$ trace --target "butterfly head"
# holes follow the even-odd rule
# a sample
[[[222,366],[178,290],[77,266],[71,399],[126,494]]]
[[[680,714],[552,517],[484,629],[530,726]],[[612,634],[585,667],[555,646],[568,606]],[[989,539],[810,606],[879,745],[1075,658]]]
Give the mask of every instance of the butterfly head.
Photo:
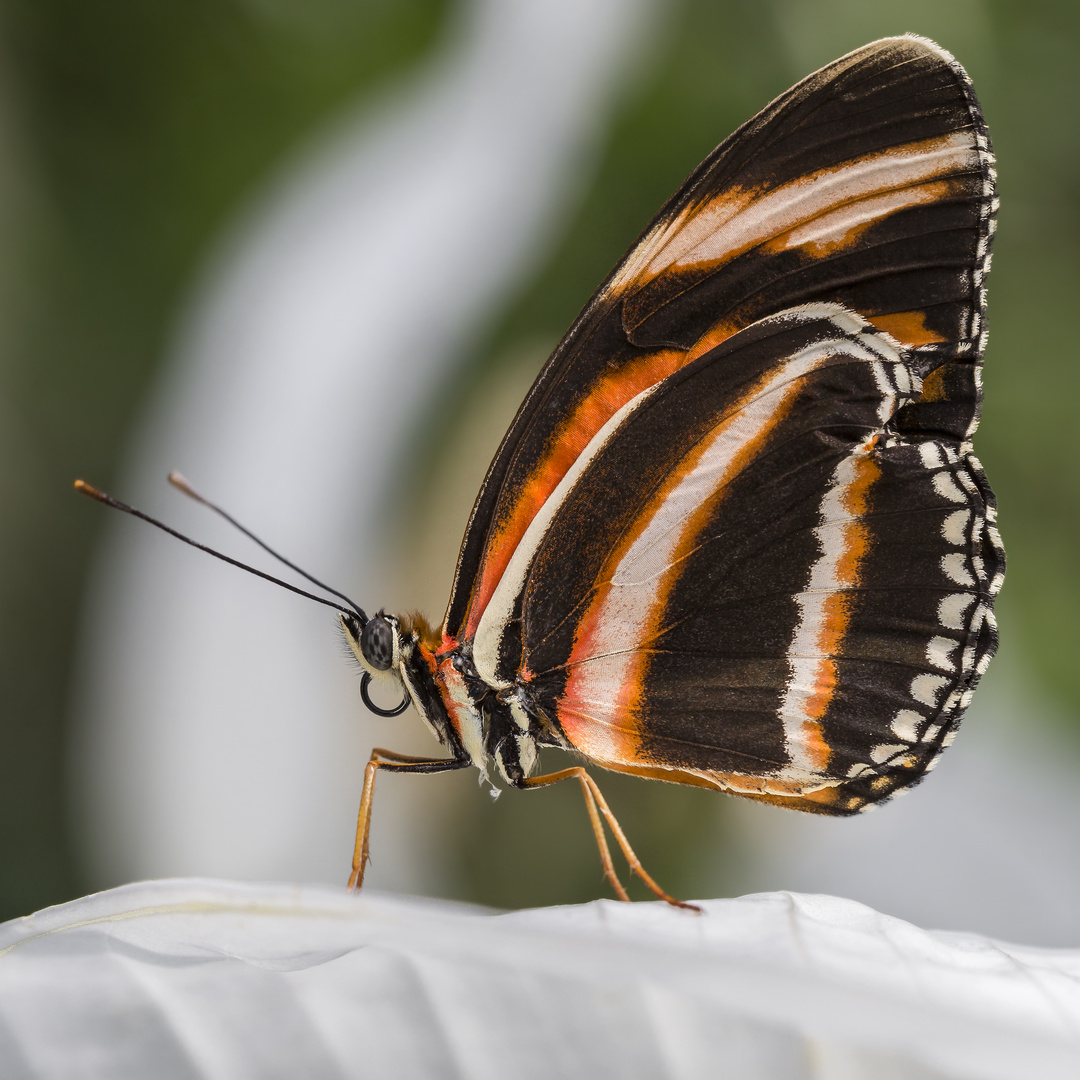
[[[397,675],[402,651],[401,627],[397,618],[381,611],[362,622],[357,615],[342,614],[340,618],[347,644],[365,672],[376,678],[390,674]]]

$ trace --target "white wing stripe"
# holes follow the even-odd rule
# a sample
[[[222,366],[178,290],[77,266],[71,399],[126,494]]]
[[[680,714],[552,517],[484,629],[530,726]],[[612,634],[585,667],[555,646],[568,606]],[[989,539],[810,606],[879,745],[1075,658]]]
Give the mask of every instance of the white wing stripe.
[[[499,688],[510,685],[497,679],[499,648],[505,626],[512,614],[516,600],[523,587],[529,566],[555,514],[586,467],[619,428],[662,384],[656,384],[630,400],[614,413],[593,437],[536,514],[518,543],[480,619],[474,640],[473,658],[476,669],[481,678],[491,686]]]
[[[849,339],[815,344],[779,366],[762,389],[741,410],[713,432],[695,467],[672,488],[616,567],[608,590],[588,620],[595,629],[590,644],[593,655],[612,654],[611,662],[605,665],[603,687],[591,688],[591,664],[583,664],[574,671],[575,696],[627,688],[634,679],[642,643],[659,614],[680,547],[687,540],[696,510],[732,480],[741,468],[741,457],[783,414],[777,395],[795,392],[799,380],[835,356],[838,347],[872,364],[877,355]]]
[[[881,208],[882,215],[922,200],[915,184],[978,168],[981,161],[970,132],[959,131],[916,149],[901,147],[852,161],[819,174],[800,178],[753,199],[751,192],[725,196],[695,213],[684,227],[656,253],[644,273],[651,279],[669,267],[717,261],[801,225],[838,206],[900,189],[907,190],[909,198]]]

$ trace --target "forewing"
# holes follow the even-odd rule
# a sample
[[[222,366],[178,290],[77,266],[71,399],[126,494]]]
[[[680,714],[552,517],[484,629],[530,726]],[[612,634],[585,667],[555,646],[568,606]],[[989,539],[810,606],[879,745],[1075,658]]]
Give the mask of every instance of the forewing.
[[[910,348],[912,367],[925,388],[894,417],[896,429],[914,437],[959,441],[969,436],[977,421],[984,279],[995,204],[991,155],[983,121],[965,72],[946,52],[926,40],[906,36],[873,43],[829,65],[788,91],[725,141],[686,181],[588,304],[539,375],[492,463],[466,532],[444,628],[447,647],[473,640],[524,534],[595,434],[643,390],[678,372],[757,319],[812,301],[841,302]]]
[[[988,490],[972,456],[948,440],[910,441],[894,427],[896,418],[920,390],[909,356],[867,322],[837,306],[813,305],[761,321],[666,380],[585,449],[577,473],[560,486],[528,570],[522,603],[507,624],[503,647],[517,646],[516,667],[534,707],[570,745],[605,767],[709,786],[829,813],[852,813],[921,777],[949,738],[997,641],[990,607],[1003,568]]]

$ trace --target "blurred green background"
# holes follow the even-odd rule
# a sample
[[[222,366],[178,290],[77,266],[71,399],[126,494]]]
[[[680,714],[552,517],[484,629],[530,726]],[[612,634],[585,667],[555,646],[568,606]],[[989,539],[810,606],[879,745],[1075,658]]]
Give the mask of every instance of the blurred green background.
[[[21,914],[84,892],[69,832],[64,753],[69,681],[84,580],[103,515],[89,514],[69,490],[76,474],[109,484],[193,277],[221,231],[277,165],[340,109],[421,65],[453,23],[454,5],[428,0],[308,0],[3,0],[0,10],[0,746],[0,919]],[[1071,321],[1080,285],[1080,5],[1073,0],[959,0],[902,4],[854,0],[688,0],[661,7],[660,31],[606,133],[595,173],[556,252],[464,361],[457,400],[417,425],[429,440],[402,469],[406,506],[422,506],[442,481],[429,448],[448,441],[481,380],[524,385],[599,281],[671,191],[721,138],[808,71],[875,37],[910,31],[933,37],[957,56],[974,79],[998,154],[1002,207],[991,280],[985,415],[976,446],[998,493],[1011,566],[999,617],[1013,657],[1069,716],[1080,716],[1077,611],[1080,606],[1080,455],[1073,435],[1078,374]],[[457,830],[463,897],[506,906],[586,899],[597,893],[595,854],[576,790],[501,799],[497,814],[467,811]],[[692,853],[726,827],[715,794],[606,777],[605,788],[651,871],[674,891],[692,895],[723,888],[722,874],[700,871]],[[403,536],[432,525],[421,513],[401,510]]]

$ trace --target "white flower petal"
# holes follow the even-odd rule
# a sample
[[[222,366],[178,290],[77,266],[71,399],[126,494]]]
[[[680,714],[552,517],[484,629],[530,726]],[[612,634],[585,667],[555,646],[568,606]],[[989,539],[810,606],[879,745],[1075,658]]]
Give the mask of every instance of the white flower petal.
[[[421,1077],[663,1077],[722,1076],[796,1078],[855,1076],[1065,1079],[1080,1075],[1080,952],[1006,946],[975,935],[928,932],[841,898],[778,893],[704,902],[701,916],[655,904],[609,902],[500,915],[456,905],[318,888],[175,880],[125,886],[0,926],[0,1069],[5,1076],[106,1078]]]

